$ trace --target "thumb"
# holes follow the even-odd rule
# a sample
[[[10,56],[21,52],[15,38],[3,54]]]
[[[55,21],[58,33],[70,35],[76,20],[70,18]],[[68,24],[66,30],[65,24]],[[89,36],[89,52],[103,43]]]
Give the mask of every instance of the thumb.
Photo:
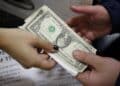
[[[103,59],[102,58],[98,56],[93,54],[87,53],[77,50],[73,52],[73,55],[77,60],[87,64],[88,65],[89,65],[96,69],[97,70],[101,70],[101,68],[103,64]]]
[[[95,6],[73,6],[71,7],[72,11],[73,11],[77,13],[79,13],[91,15],[95,14],[96,10]]]
[[[90,72],[91,71],[86,71],[82,73],[80,73],[75,77],[79,80],[80,80],[81,83],[85,84],[86,82],[86,84],[91,81],[89,80]]]
[[[54,52],[55,50],[54,51],[54,46],[49,42],[40,38],[38,38],[35,43],[34,46],[38,48],[41,48],[48,52]]]

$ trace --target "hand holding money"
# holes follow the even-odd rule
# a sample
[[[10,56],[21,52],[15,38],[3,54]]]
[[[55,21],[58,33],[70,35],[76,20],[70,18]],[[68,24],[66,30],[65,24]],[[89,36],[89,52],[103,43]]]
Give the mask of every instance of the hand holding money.
[[[3,28],[5,29],[0,29],[0,49],[4,50],[5,51],[15,59],[24,67],[26,68],[35,67],[43,69],[48,69],[52,68],[55,64],[55,61],[51,60],[48,55],[44,54],[38,53],[38,50],[36,49],[40,49],[42,48],[48,52],[48,51],[51,52],[53,51],[53,45],[50,43],[43,40],[39,37],[39,38],[35,35],[34,35],[29,32],[21,30],[15,29],[7,29]]]
[[[88,66],[78,61],[73,58],[72,53],[75,50],[81,50],[86,52],[95,53],[96,51],[96,49],[91,46],[91,45],[86,42],[80,37],[66,24],[49,8],[47,6],[43,6],[36,11],[29,17],[25,20],[25,24],[19,28],[23,28],[21,29],[29,31],[34,34],[35,34],[39,37],[50,42],[55,45],[59,46],[59,51],[55,53],[48,53],[51,57],[52,58],[57,62],[70,73],[74,76],[76,76],[79,72],[83,72],[87,67]],[[23,29],[24,28],[26,29]]]
[[[81,51],[77,50],[75,51],[74,51],[73,55],[76,59],[85,63],[91,66],[90,69],[91,70],[87,70],[84,72],[77,75],[79,76],[75,77],[79,80],[80,80],[81,83],[86,86],[116,86],[115,84],[118,77],[120,73],[120,62],[110,57],[102,57],[94,54],[88,53]]]

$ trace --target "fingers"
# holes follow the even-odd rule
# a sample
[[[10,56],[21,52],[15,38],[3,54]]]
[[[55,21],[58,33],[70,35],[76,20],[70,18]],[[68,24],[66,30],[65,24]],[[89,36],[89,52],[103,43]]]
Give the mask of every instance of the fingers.
[[[84,71],[86,72],[80,73],[75,77],[79,80],[80,80],[81,83],[85,83],[89,82],[90,78],[89,80],[90,76],[90,73],[92,72],[88,71]]]
[[[71,7],[72,11],[73,11],[77,13],[88,14],[89,15],[93,15],[96,11],[96,10],[95,6],[73,6]]]
[[[27,45],[23,48],[25,48],[22,52],[21,50],[21,54],[20,52],[18,56],[22,56],[21,57],[16,59],[26,68],[35,67],[48,70],[49,68],[50,70],[53,66],[54,68],[55,62],[54,60],[50,60],[48,56],[49,55],[43,54],[39,54],[36,49],[31,47],[32,46],[27,46]]]
[[[96,70],[100,70],[101,66],[103,65],[103,61],[102,58],[93,54],[87,53],[77,50],[73,52],[73,56],[78,60],[89,65],[90,65],[96,69]]]
[[[36,42],[35,41],[34,46],[41,49],[42,48],[46,50],[44,51],[50,52],[54,52],[55,51],[54,46],[55,45],[53,45],[49,42],[37,37]]]
[[[77,27],[83,25],[88,22],[89,16],[83,15],[79,15],[81,16],[76,16],[71,18],[67,20],[67,24],[71,27]]]
[[[82,38],[88,43],[91,44],[93,42],[87,38],[83,36]]]
[[[68,21],[67,19],[67,24],[71,27],[75,27],[79,25],[80,23],[80,19],[81,21],[80,16],[76,16],[72,18],[71,17]]]
[[[50,58],[49,57],[49,56],[44,54],[40,54],[38,58],[37,58],[35,63],[34,66],[42,69],[48,70],[54,67],[56,63],[55,61]]]
[[[87,43],[91,44],[92,42],[90,39],[85,36],[80,32],[77,33],[77,34],[84,39]]]
[[[81,34],[83,34],[83,37],[89,40],[89,41],[93,41],[96,37],[94,33],[94,31],[87,30],[83,32],[81,30]]]

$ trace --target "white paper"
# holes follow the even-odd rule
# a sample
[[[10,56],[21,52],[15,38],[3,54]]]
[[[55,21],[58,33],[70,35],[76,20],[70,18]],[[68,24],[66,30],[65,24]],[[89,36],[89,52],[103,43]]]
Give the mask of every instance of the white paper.
[[[58,65],[56,65],[56,67],[49,71],[45,71],[37,68],[25,69],[16,61],[10,57],[10,56],[1,50],[0,51],[0,86],[82,86],[79,81],[78,81],[62,68]]]

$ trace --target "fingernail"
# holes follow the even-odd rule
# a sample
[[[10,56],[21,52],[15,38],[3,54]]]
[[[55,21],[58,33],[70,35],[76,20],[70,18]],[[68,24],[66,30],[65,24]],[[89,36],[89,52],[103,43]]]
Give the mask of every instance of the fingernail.
[[[59,50],[59,47],[56,45],[54,45],[53,48],[55,50]]]
[[[56,45],[53,45],[53,48],[52,53],[54,53],[58,51],[59,49],[60,48]]]

